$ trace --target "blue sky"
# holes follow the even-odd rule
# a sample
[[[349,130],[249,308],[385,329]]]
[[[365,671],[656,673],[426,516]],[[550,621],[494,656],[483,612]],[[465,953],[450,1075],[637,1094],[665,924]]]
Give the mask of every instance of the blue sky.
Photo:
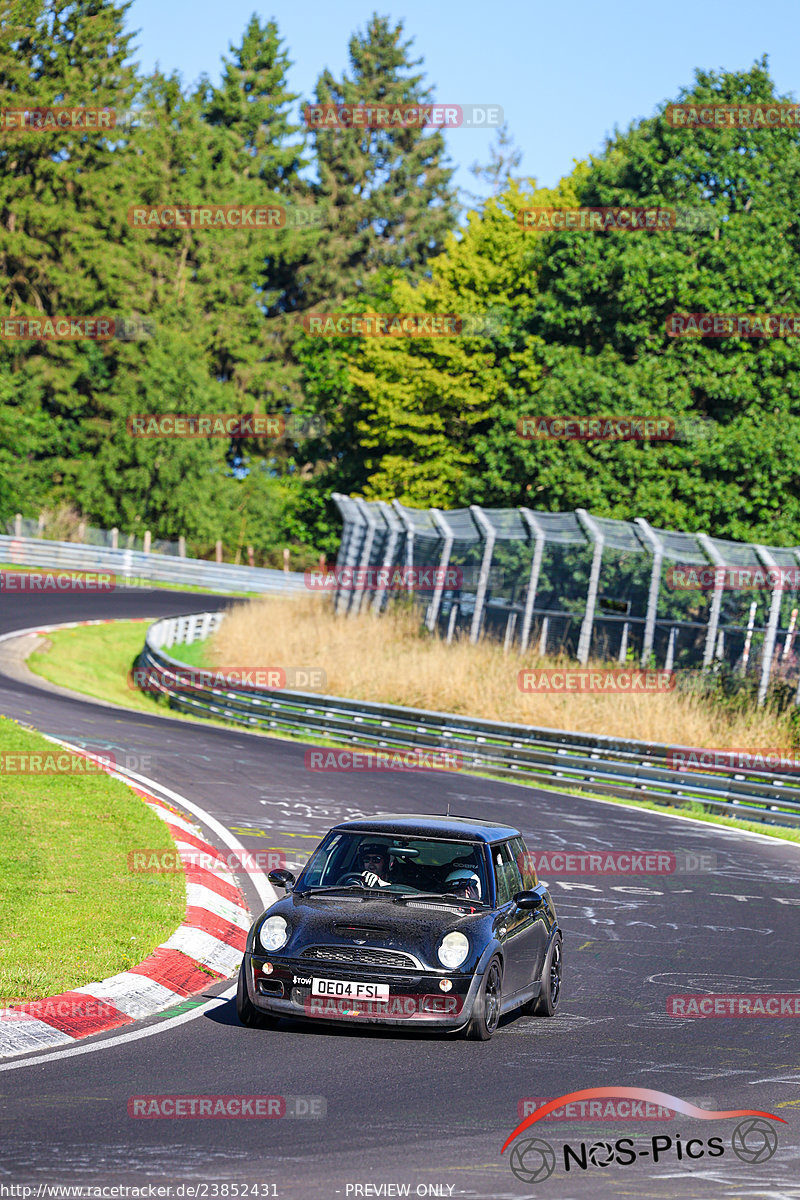
[[[659,103],[676,97],[681,86],[691,84],[695,68],[741,70],[766,53],[779,92],[796,100],[800,91],[800,3],[796,0],[775,0],[764,6],[744,0],[713,0],[675,5],[627,0],[571,0],[500,0],[492,4],[471,0],[409,0],[369,3],[352,0],[295,0],[290,4],[257,0],[132,0],[127,28],[138,31],[135,56],[145,69],[178,70],[189,83],[205,71],[215,80],[230,43],[239,41],[251,13],[276,20],[294,64],[289,78],[292,89],[310,100],[318,73],[327,66],[337,78],[348,67],[347,42],[375,10],[402,23],[438,101],[459,104],[501,104],[511,133],[523,156],[519,172],[549,187],[572,169],[573,161],[601,151],[605,137],[634,120],[652,115]],[[470,163],[488,161],[492,137],[487,131],[456,129],[445,134],[457,186],[475,193],[486,191],[469,172]]]

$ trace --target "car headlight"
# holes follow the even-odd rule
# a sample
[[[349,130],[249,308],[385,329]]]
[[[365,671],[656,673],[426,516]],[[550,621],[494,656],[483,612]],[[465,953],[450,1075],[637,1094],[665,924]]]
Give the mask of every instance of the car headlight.
[[[263,948],[269,951],[275,951],[285,944],[289,935],[289,928],[285,919],[281,916],[273,916],[267,918],[262,924],[259,931],[258,938]]]
[[[469,942],[466,936],[460,932],[453,931],[445,935],[437,951],[440,962],[449,969],[457,968],[466,958],[469,951]]]

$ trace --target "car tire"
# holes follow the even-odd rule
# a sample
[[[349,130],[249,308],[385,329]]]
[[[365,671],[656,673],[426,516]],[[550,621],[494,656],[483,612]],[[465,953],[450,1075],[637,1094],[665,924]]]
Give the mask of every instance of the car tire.
[[[560,1000],[563,968],[563,954],[562,937],[559,931],[552,940],[543,967],[541,979],[541,988],[539,996],[524,1007],[525,1011],[537,1016],[550,1017],[554,1015]]]
[[[256,1009],[249,997],[246,984],[246,965],[244,959],[239,972],[236,999],[237,1015],[241,1024],[249,1028],[276,1028],[279,1018],[265,1014]]]
[[[489,963],[483,976],[474,1002],[471,1016],[465,1031],[465,1036],[472,1040],[489,1040],[498,1027],[502,1000],[502,968],[499,958],[495,957]]]

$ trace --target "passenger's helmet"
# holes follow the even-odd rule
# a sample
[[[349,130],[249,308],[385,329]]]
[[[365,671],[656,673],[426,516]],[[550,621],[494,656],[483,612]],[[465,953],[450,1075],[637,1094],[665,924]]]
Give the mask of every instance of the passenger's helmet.
[[[450,871],[443,886],[445,892],[463,896],[469,899],[481,899],[481,888],[479,876],[473,871],[465,868]]]

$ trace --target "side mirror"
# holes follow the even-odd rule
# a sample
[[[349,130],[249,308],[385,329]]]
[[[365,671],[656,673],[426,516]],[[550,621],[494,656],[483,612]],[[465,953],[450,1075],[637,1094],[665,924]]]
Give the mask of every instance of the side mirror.
[[[283,869],[274,869],[268,873],[268,880],[272,883],[283,887],[286,891],[290,891],[293,887],[295,883],[295,877],[290,871]]]
[[[513,899],[516,906],[521,909],[534,910],[543,906],[545,902],[543,891],[538,888],[534,890],[518,892],[514,895]]]

